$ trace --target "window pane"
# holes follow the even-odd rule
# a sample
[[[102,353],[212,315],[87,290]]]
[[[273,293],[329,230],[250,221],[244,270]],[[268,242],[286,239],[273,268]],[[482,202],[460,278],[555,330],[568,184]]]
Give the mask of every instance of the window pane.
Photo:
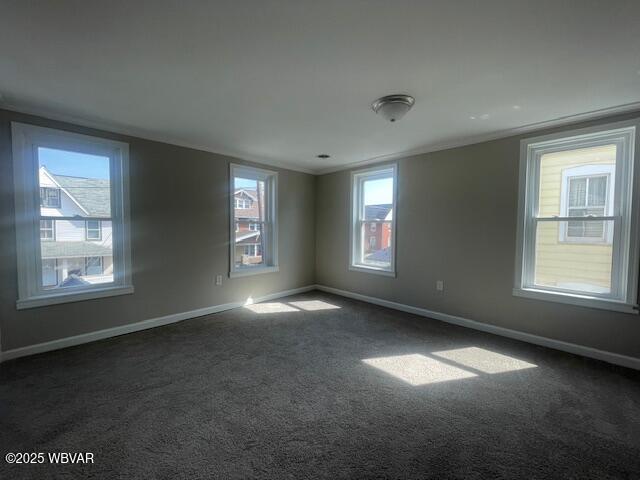
[[[41,204],[40,213],[42,222],[55,222],[55,240],[51,229],[51,235],[41,233],[42,286],[48,289],[85,287],[90,285],[113,282],[113,254],[111,230],[111,188],[109,157],[39,147],[38,152]],[[55,217],[74,217],[57,219]]]
[[[393,194],[393,178],[390,176],[385,178],[378,178],[370,180],[364,180],[363,185],[364,213],[364,220],[392,220]]]
[[[363,245],[362,256],[360,263],[370,266],[381,268],[389,268],[391,265],[391,260],[392,250],[391,245],[392,237],[391,232],[392,225],[390,221],[386,221],[378,224],[374,230],[371,229],[371,224],[366,222],[361,224],[361,236]]]
[[[583,207],[589,205],[605,206],[607,198],[613,193],[606,190],[615,188],[613,180],[615,176],[616,146],[611,145],[600,146],[555,152],[545,154],[540,157],[538,215],[542,217],[561,216],[567,216],[569,207]]]
[[[588,206],[605,206],[606,201],[607,185],[607,176],[601,176],[599,177],[589,177],[588,200]]]
[[[266,233],[266,226],[263,224],[257,224],[255,231],[248,228],[244,228],[236,232],[235,237],[235,266],[238,268],[249,268],[259,266],[264,266],[263,252],[264,250],[264,233]]]
[[[560,241],[562,229],[573,230],[577,236],[589,236],[598,232],[607,232],[613,228],[613,221],[592,221],[574,222],[581,226],[567,226],[568,222],[558,222],[549,221],[537,223],[535,254],[535,286],[551,287],[585,293],[595,293],[602,294],[611,293],[612,263],[613,259],[611,243],[592,238],[587,238],[592,241],[580,241],[576,242]]]
[[[586,194],[587,178],[570,178],[569,205],[570,207],[579,206],[586,206]]]
[[[234,215],[238,225],[239,230],[248,230],[251,223],[260,222],[265,221],[265,182],[252,179],[248,179],[239,177],[234,177]]]

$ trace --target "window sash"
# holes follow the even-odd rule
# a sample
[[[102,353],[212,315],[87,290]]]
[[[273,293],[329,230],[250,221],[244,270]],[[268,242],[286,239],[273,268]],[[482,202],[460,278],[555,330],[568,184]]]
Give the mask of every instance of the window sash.
[[[633,174],[637,157],[633,151],[638,139],[638,120],[633,120],[530,139],[524,139],[521,144],[520,193],[514,294],[529,297],[623,311],[637,311],[638,259],[638,221],[632,213],[638,206],[638,176]],[[560,288],[543,287],[534,283],[537,223],[550,221],[613,221],[611,293],[601,295],[588,292],[567,291]],[[612,208],[603,216],[558,216],[542,217],[538,215],[540,163],[543,154],[612,144],[616,145],[615,179],[610,177],[608,188],[614,188]],[[549,292],[546,297],[536,292]]]

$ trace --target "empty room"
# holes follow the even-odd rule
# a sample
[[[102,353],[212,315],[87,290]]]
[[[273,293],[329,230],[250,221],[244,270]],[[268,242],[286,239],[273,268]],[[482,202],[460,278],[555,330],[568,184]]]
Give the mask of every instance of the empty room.
[[[0,479],[640,479],[640,3],[636,0],[107,0],[0,0]]]

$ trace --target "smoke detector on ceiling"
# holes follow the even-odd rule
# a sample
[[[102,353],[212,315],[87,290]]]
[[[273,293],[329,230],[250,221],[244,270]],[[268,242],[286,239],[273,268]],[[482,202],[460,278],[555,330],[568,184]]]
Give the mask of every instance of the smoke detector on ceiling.
[[[401,118],[411,109],[415,102],[415,100],[412,96],[401,94],[395,94],[382,97],[373,102],[372,107],[373,111],[381,116],[386,120],[391,122],[395,122]]]

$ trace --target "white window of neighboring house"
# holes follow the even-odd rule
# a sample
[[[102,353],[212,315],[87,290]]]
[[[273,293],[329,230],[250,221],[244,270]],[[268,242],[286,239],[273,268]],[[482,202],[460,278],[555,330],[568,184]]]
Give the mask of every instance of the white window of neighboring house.
[[[246,212],[236,211],[251,207],[251,200],[235,198],[231,203],[230,219],[231,223],[230,262],[230,277],[272,272],[278,271],[277,224],[277,172],[232,164],[230,168],[230,192],[246,191],[255,198],[254,203],[258,217],[249,224],[250,231],[259,233],[249,233],[245,230],[238,230],[234,227],[242,218],[246,218]],[[257,245],[247,245],[242,250],[245,254],[254,257],[249,264],[235,254],[238,242],[257,241]],[[249,239],[246,235],[253,235]]]
[[[250,200],[242,198],[235,198],[235,208],[240,209],[246,209],[251,208],[251,204]]]
[[[128,147],[126,143],[14,122],[12,127],[18,270],[18,294],[17,309],[123,294],[132,293],[128,209]],[[96,283],[83,278],[81,262],[80,270],[67,268],[69,251],[73,251],[74,258],[106,256],[113,257],[113,272]],[[64,238],[72,233],[60,224],[72,225],[83,217],[97,217],[111,222],[112,234],[98,245],[83,241],[98,236],[100,221],[86,220],[86,238]],[[52,280],[52,263],[57,261],[56,282]],[[53,205],[57,205],[55,213],[48,209]],[[54,223],[59,229],[54,233]],[[91,265],[92,272],[97,267]]]
[[[40,206],[44,207],[55,208],[61,208],[61,203],[60,188],[40,187]]]
[[[86,275],[103,275],[103,258],[99,256],[94,257],[85,257],[85,269]]]
[[[520,193],[518,225],[518,243],[514,295],[628,312],[637,312],[638,268],[638,194],[637,155],[634,150],[638,140],[640,123],[635,120],[523,140],[521,144]]]
[[[248,256],[260,256],[260,245],[258,244],[255,244],[251,245],[245,245],[244,250],[244,254]]]
[[[615,164],[590,164],[564,169],[562,173],[561,215],[566,217],[605,216],[613,216],[613,196],[612,179],[615,173]],[[606,221],[594,221],[588,222],[575,220],[560,224],[559,228],[561,241],[585,243],[612,243],[613,237],[613,231]]]
[[[102,235],[101,222],[100,220],[86,220],[86,240],[101,240]]]
[[[377,228],[377,224],[375,223],[371,223],[370,226],[370,231],[372,232],[376,232]]]
[[[42,241],[49,240],[54,240],[55,238],[54,224],[54,220],[50,219],[46,219],[44,220],[40,220],[40,238]]]
[[[395,232],[397,177],[397,164],[391,164],[352,172],[351,180],[352,216],[351,214],[352,227],[350,237],[350,260],[349,269],[354,270],[391,276],[395,276]],[[378,228],[383,228],[386,223],[391,234],[385,235],[379,245],[375,237],[369,237],[369,248],[365,248],[367,239],[366,230],[368,225],[370,231],[374,231]],[[372,224],[377,226],[372,230]]]

